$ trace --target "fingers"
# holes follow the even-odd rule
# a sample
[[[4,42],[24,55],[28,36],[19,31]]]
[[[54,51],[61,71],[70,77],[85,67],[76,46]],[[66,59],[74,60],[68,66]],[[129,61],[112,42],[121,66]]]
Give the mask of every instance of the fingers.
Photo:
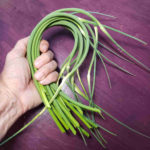
[[[27,50],[27,46],[29,38],[29,35],[28,37],[18,40],[18,41],[12,50],[8,53],[8,56],[11,60],[11,58],[14,59],[18,57],[25,57]],[[44,40],[42,40],[40,44],[40,51],[43,53],[48,51],[49,45],[48,41]]]
[[[36,80],[37,80],[42,84],[44,85],[49,84],[56,81],[58,77],[58,72],[55,71],[56,67],[57,69],[57,65],[56,61],[53,60],[54,55],[52,51],[48,50],[49,46],[49,44],[46,40],[42,40],[40,44],[40,51],[43,53],[35,60],[34,65],[37,69],[38,69],[34,76]]]
[[[36,80],[40,80],[39,81],[44,79],[48,74],[54,71],[57,67],[57,64],[54,60],[46,64],[38,70],[35,74],[35,76]]]
[[[44,53],[48,50],[49,46],[49,45],[48,41],[44,40],[42,40],[40,44],[40,50],[43,54]]]
[[[35,74],[34,76],[36,80],[40,81],[41,84],[48,84],[57,80],[57,74],[56,77],[53,75],[53,73],[57,67],[57,65],[56,61],[53,60],[48,63],[44,65],[40,68],[38,70]]]
[[[42,54],[35,60],[34,64],[37,69],[41,68],[43,66],[49,62],[52,61],[52,60],[54,56],[53,52],[49,50],[50,51],[46,51],[48,52]]]
[[[46,85],[51,83],[57,81],[58,77],[58,72],[54,71],[55,72],[50,73],[46,78],[40,81],[40,82],[42,85]]]

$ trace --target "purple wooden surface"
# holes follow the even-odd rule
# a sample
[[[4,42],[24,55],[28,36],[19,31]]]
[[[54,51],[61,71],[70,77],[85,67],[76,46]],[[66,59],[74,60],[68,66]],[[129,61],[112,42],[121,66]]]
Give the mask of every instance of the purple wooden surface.
[[[17,40],[30,34],[35,25],[47,14],[59,8],[77,7],[92,11],[97,11],[113,15],[117,17],[117,19],[110,19],[105,17],[97,16],[104,23],[114,27],[146,41],[149,45],[145,46],[127,38],[111,32],[122,45],[125,48],[141,61],[150,67],[150,36],[150,1],[148,0],[116,0],[118,1],[112,0],[69,0],[35,0],[37,1],[29,0],[0,0],[0,71],[2,70],[7,52],[13,47]],[[132,127],[150,136],[150,100],[150,74],[142,69],[135,65],[124,62],[104,51],[107,56],[133,73],[136,74],[136,77],[129,76],[112,67],[107,64],[112,83],[112,90],[108,86],[104,70],[99,62],[98,62],[95,96],[95,102],[100,105],[106,110],[120,120]],[[88,139],[88,147],[85,146],[82,140],[79,136],[74,136],[71,134],[62,134],[57,128],[46,111],[42,116],[35,121],[32,125],[10,142],[0,148],[2,150],[8,149],[15,150],[50,150],[70,150],[68,149],[77,150],[93,149],[97,150],[103,149],[94,138]],[[137,135],[129,131],[112,120],[107,117],[105,121],[100,119],[100,123],[112,131],[118,134],[118,136],[114,137],[102,131],[104,136],[108,142],[107,147],[110,150],[150,150],[150,140]],[[69,33],[58,28],[56,32],[49,31],[45,37],[50,41],[51,47],[54,50],[56,58],[60,64],[68,54],[73,45],[73,40],[71,39]],[[42,107],[40,106],[21,117],[11,129],[7,135],[7,137],[16,131],[31,119]],[[85,68],[82,73],[82,77],[85,81],[86,76]]]

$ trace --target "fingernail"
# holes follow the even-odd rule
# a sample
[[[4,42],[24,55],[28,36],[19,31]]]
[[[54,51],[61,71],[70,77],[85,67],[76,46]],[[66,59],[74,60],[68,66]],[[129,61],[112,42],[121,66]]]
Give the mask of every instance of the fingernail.
[[[42,72],[36,72],[35,74],[35,78],[39,80],[40,79],[42,78],[43,74]]]
[[[35,63],[34,63],[37,68],[39,65],[39,61],[35,61]]]
[[[37,68],[39,66],[40,62],[41,61],[37,59],[38,60],[35,60],[34,64]]]
[[[46,44],[42,44],[44,45],[42,47],[44,51],[47,51],[48,48]]]
[[[46,82],[47,81],[44,80],[40,81],[40,84],[46,84]]]

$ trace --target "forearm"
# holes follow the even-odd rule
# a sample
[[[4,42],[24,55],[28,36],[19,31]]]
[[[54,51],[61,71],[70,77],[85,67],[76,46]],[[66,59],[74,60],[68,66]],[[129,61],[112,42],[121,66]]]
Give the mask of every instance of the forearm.
[[[0,80],[0,140],[4,137],[8,130],[12,125],[19,117],[22,114],[21,107],[18,100],[17,101],[17,97],[14,95],[8,90],[7,89],[2,83]]]

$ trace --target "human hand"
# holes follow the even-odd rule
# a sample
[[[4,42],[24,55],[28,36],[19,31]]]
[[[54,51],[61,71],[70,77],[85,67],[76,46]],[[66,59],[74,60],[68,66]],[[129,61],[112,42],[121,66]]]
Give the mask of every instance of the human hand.
[[[37,106],[41,103],[41,99],[31,78],[31,74],[28,62],[26,58],[27,44],[29,37],[28,37],[18,41],[14,48],[7,54],[5,63],[4,68],[2,72],[0,77],[0,81],[2,84],[3,89],[7,89],[8,93],[9,93],[15,97],[20,105],[22,110],[21,109],[22,114],[31,109]],[[41,55],[35,60],[34,64],[35,66],[38,70],[35,74],[35,79],[37,79],[41,84],[45,85],[50,83],[56,81],[58,77],[58,73],[54,70],[57,68],[57,63],[53,59],[53,55],[54,55],[49,49],[48,51],[49,45],[48,41],[42,40],[40,46]]]

